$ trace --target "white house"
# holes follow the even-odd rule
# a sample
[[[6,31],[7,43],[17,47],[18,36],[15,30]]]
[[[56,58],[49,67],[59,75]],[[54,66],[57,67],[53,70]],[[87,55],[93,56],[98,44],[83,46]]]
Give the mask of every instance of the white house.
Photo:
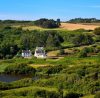
[[[22,50],[22,57],[26,58],[30,58],[32,55],[31,51],[29,50]]]
[[[42,47],[36,47],[35,51],[34,56],[38,58],[46,58],[46,54],[44,48]]]

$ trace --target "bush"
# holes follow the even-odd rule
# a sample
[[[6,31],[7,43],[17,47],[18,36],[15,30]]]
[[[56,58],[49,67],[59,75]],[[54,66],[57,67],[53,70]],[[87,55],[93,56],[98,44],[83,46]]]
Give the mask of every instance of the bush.
[[[58,55],[64,55],[65,53],[64,49],[60,49]]]
[[[59,98],[59,94],[57,92],[51,91],[49,91],[46,93],[48,97],[46,98]]]
[[[65,98],[79,98],[80,95],[76,93],[70,92],[72,93],[68,93],[68,94],[63,97]]]
[[[59,93],[53,91],[41,90],[37,90],[34,95],[35,98],[59,98]]]
[[[27,64],[21,63],[23,64],[11,65],[6,68],[5,67],[4,73],[9,74],[20,74],[31,75],[35,75],[36,71],[37,70],[32,67],[27,65]]]
[[[94,49],[93,47],[87,47],[83,48],[80,52],[78,56],[81,57],[88,57],[86,56],[90,53],[94,53],[97,49]]]
[[[96,28],[95,27],[94,34],[99,35],[100,35],[100,27]]]
[[[81,58],[87,57],[87,49],[85,48],[83,49],[82,49],[79,53],[78,57]]]
[[[100,91],[96,93],[94,97],[95,98],[100,98]]]
[[[55,74],[60,72],[63,68],[63,66],[62,65],[58,65],[53,67],[48,68],[46,73],[49,75],[50,74]]]
[[[42,98],[46,98],[46,91],[44,90],[37,90],[35,93],[35,97],[37,98],[38,97]]]
[[[72,43],[78,46],[84,45],[88,45],[94,43],[94,41],[91,35],[83,34],[79,34],[77,35],[73,38]]]
[[[81,68],[82,69],[78,69],[77,72],[77,73],[80,77],[85,76],[85,72],[86,74],[85,69]]]
[[[95,39],[96,42],[100,42],[100,36],[96,36]]]

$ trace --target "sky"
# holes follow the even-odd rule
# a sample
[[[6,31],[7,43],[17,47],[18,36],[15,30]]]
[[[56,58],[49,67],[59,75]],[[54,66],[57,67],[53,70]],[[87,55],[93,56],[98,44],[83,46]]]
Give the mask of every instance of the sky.
[[[64,21],[74,18],[80,18],[78,17],[85,18],[95,18],[100,19],[100,0],[0,0],[0,20],[12,19],[13,20],[34,20],[42,18],[55,19],[59,18],[63,21]]]

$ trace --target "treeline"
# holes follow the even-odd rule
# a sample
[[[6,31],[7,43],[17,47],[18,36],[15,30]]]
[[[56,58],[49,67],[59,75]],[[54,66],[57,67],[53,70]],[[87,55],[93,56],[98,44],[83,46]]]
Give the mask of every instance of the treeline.
[[[60,19],[57,19],[57,21],[55,21],[52,19],[48,19],[42,18],[44,19],[41,19],[34,21],[34,25],[39,26],[45,28],[56,28],[60,26]]]
[[[30,23],[31,21],[18,20],[0,20],[0,23],[6,23],[4,24],[13,23]]]
[[[66,22],[73,23],[100,23],[100,20],[95,18],[74,18],[76,19],[72,19]]]

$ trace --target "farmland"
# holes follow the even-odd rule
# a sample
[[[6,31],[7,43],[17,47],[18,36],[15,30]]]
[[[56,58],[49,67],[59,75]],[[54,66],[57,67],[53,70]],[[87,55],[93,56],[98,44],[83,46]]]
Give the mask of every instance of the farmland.
[[[57,29],[54,28],[53,30],[72,30],[81,29],[90,30],[94,30],[95,28],[100,26],[100,24],[94,23],[95,24],[91,23],[93,24],[88,23],[90,24],[86,23],[82,24],[80,22],[80,24],[66,23],[61,23],[61,24],[60,28],[55,28]],[[22,26],[24,30],[28,30],[26,29],[33,30],[35,29],[40,30],[51,30],[49,29],[43,28],[36,26]],[[16,26],[13,27],[20,27],[20,25]]]

